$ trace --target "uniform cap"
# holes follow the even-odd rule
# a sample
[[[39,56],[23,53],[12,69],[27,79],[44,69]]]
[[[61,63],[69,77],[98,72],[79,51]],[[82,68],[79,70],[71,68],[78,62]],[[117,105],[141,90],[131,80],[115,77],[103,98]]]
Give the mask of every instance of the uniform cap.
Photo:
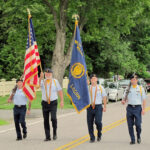
[[[21,79],[17,79],[16,82],[17,84],[19,81],[23,82],[23,80]]]
[[[132,74],[130,77],[130,80],[134,78],[138,79],[138,76],[136,74]]]
[[[53,72],[50,68],[46,68],[45,71],[47,73],[53,73]]]
[[[93,77],[96,77],[97,79],[97,75],[95,74],[91,74],[90,77],[91,80]]]

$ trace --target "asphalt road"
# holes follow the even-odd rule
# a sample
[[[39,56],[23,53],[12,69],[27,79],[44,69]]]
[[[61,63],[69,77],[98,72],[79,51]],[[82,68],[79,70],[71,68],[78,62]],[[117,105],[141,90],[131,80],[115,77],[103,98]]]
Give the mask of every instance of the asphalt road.
[[[107,105],[107,111],[103,115],[103,134],[101,142],[89,143],[89,139],[86,118],[86,111],[84,111],[80,114],[77,114],[73,109],[67,110],[58,110],[58,139],[55,141],[51,141],[45,142],[43,141],[45,137],[44,132],[42,113],[41,110],[32,110],[30,116],[27,116],[26,120],[27,120],[28,135],[27,139],[20,141],[16,141],[16,135],[14,127],[12,110],[8,111],[0,110],[0,118],[8,119],[11,122],[10,125],[0,126],[0,148],[7,150],[36,150],[71,150],[69,149],[76,150],[96,150],[100,149],[107,150],[150,150],[150,132],[149,128],[150,124],[150,95],[147,96],[147,113],[143,116],[142,131],[142,144],[129,145],[130,140],[127,127],[126,118],[125,119],[126,111],[126,106],[122,106],[120,102],[114,103]]]

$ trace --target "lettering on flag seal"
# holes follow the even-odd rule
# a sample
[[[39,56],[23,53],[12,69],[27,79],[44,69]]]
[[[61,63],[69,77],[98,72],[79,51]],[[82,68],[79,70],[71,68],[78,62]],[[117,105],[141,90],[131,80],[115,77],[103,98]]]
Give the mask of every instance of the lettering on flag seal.
[[[80,78],[84,75],[85,71],[85,70],[84,66],[80,63],[76,63],[72,65],[71,69],[71,73],[74,78]]]

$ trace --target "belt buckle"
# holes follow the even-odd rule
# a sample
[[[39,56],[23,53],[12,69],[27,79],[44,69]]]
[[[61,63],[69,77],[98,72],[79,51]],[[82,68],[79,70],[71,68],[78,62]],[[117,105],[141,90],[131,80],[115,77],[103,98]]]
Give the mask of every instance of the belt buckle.
[[[19,107],[21,107],[21,105],[16,105]]]
[[[136,105],[132,105],[132,107],[136,107]]]

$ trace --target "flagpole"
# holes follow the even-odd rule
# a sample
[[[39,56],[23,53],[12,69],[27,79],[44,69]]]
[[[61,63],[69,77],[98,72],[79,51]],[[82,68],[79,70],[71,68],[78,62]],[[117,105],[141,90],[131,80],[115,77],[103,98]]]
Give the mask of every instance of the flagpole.
[[[40,67],[42,73],[43,71],[42,66],[40,62]]]
[[[29,45],[31,48],[31,42],[30,29],[30,22],[31,14],[29,8],[27,8],[28,16],[28,26],[29,38]],[[40,67],[42,73],[43,71],[41,63],[40,62]]]
[[[27,7],[28,15],[28,28],[29,40],[29,45],[31,48],[31,42],[30,29],[30,22],[31,14],[29,9]]]
[[[30,22],[31,14],[29,9],[27,7],[28,15],[28,29],[29,43],[29,48],[31,52],[31,41],[30,28]],[[31,61],[32,54],[30,52],[30,58],[31,62],[30,60],[31,64],[31,72],[33,72],[32,59]]]

